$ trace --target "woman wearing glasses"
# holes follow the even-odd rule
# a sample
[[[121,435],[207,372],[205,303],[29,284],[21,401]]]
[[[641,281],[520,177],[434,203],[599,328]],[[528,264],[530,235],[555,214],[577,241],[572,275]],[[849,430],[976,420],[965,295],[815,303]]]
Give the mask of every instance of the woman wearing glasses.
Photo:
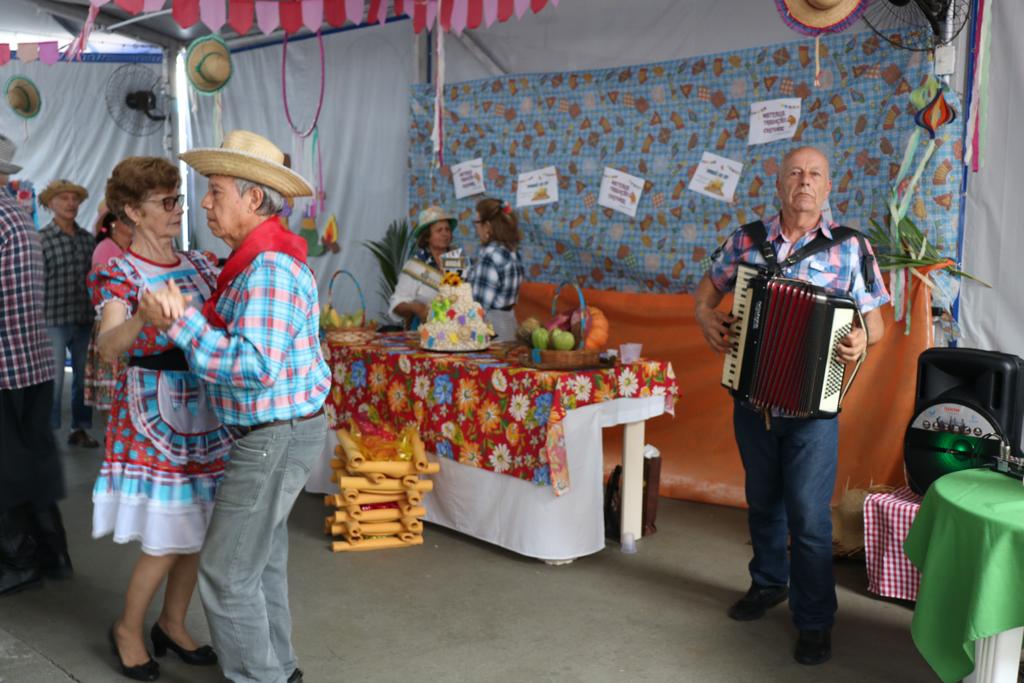
[[[128,353],[128,368],[118,379],[107,428],[106,455],[93,491],[93,537],[113,534],[114,542],[140,541],[142,551],[128,584],[123,610],[108,633],[123,674],[137,680],[156,680],[160,668],[148,653],[144,637],[144,619],[148,606],[166,577],[167,583],[162,610],[150,633],[157,657],[172,649],[188,664],[213,665],[218,659],[210,646],[199,647],[185,629],[185,616],[197,579],[198,559],[218,484],[221,479],[233,436],[212,411],[201,383],[190,371],[183,355],[152,323],[161,321],[161,309],[141,304],[143,291],[163,288],[171,280],[199,306],[216,286],[216,270],[202,254],[176,251],[173,242],[180,234],[183,210],[179,171],[170,161],[154,157],[129,157],[115,167],[106,185],[107,207],[135,230],[128,252],[89,274],[91,297],[101,319],[97,347],[106,360]]]

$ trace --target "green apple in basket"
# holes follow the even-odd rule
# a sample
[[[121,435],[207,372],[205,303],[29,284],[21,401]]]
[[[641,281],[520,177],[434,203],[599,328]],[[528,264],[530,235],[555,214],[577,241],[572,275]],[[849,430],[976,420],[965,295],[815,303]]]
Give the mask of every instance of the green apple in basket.
[[[543,350],[547,349],[549,346],[551,336],[547,329],[543,327],[536,327],[531,334],[531,340],[533,348]]]
[[[552,346],[557,350],[564,351],[572,350],[576,344],[575,336],[570,332],[558,329],[556,329],[551,335]]]

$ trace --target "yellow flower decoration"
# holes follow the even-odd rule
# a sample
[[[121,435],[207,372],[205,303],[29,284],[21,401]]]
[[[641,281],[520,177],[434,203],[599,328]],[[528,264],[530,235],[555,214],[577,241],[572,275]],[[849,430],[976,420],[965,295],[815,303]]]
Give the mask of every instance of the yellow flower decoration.
[[[462,280],[459,274],[453,271],[448,271],[442,276],[441,284],[456,287],[462,284]]]

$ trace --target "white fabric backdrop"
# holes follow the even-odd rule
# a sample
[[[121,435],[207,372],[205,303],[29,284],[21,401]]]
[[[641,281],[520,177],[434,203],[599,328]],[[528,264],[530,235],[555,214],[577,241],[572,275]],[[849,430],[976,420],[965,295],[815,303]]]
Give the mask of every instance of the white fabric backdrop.
[[[320,129],[327,214],[317,223],[322,232],[326,215],[336,214],[342,252],[309,259],[321,285],[321,301],[326,301],[327,281],[337,268],[349,269],[363,285],[369,311],[379,319],[385,303],[378,294],[379,269],[362,242],[382,236],[389,222],[407,215],[407,164],[408,90],[413,74],[411,21],[340,32],[325,37],[326,82]],[[294,136],[286,120],[281,93],[281,44],[233,53],[234,75],[223,93],[223,131],[239,128],[251,130],[269,138],[296,161]],[[302,129],[308,128],[315,111],[320,76],[319,49],[316,38],[289,42],[287,53],[288,102],[294,123]],[[206,189],[206,180],[190,172],[195,188],[190,199],[190,226],[198,246],[226,256],[230,249],[210,234],[200,203]],[[193,147],[213,146],[213,97],[200,96],[191,119]],[[359,300],[347,278],[339,278],[334,304],[343,312],[357,309]],[[298,227],[299,215],[292,215],[291,228]]]
[[[1016,354],[1024,357],[1024,278],[1020,259],[1024,253],[1024,183],[1021,170],[1024,166],[1024,138],[1017,127],[1024,104],[1024,56],[1018,41],[1024,30],[1024,3],[1011,0],[996,0],[987,4],[994,13],[991,44],[990,99],[988,134],[983,166],[979,174],[971,174],[968,187],[963,256],[963,268],[993,285],[992,290],[965,280],[962,289],[960,318],[963,336],[961,345]]]
[[[31,180],[39,193],[53,178],[67,178],[85,187],[91,195],[79,209],[78,223],[91,231],[96,217],[96,209],[105,191],[105,183],[113,167],[122,158],[133,155],[164,156],[163,128],[146,137],[134,137],[119,129],[108,115],[104,94],[108,78],[123,63],[111,62],[93,62],[59,63],[49,66],[37,62],[29,63],[13,60],[0,68],[0,86],[14,75],[23,75],[35,82],[41,93],[42,107],[39,115],[27,122],[14,114],[4,100],[0,109],[0,131],[19,145],[15,160],[24,169],[13,178]],[[41,224],[49,222],[53,216],[40,206],[39,217]],[[160,74],[162,64],[140,64]]]

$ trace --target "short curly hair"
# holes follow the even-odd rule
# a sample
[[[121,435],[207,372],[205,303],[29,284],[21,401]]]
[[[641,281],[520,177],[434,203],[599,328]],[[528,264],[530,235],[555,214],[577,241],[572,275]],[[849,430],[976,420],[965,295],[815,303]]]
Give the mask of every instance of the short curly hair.
[[[172,189],[179,187],[181,179],[179,170],[173,163],[163,157],[146,157],[139,156],[125,158],[115,166],[106,185],[105,199],[108,210],[114,212],[120,220],[134,227],[133,223],[124,211],[126,206],[140,207],[147,195],[153,190]]]

